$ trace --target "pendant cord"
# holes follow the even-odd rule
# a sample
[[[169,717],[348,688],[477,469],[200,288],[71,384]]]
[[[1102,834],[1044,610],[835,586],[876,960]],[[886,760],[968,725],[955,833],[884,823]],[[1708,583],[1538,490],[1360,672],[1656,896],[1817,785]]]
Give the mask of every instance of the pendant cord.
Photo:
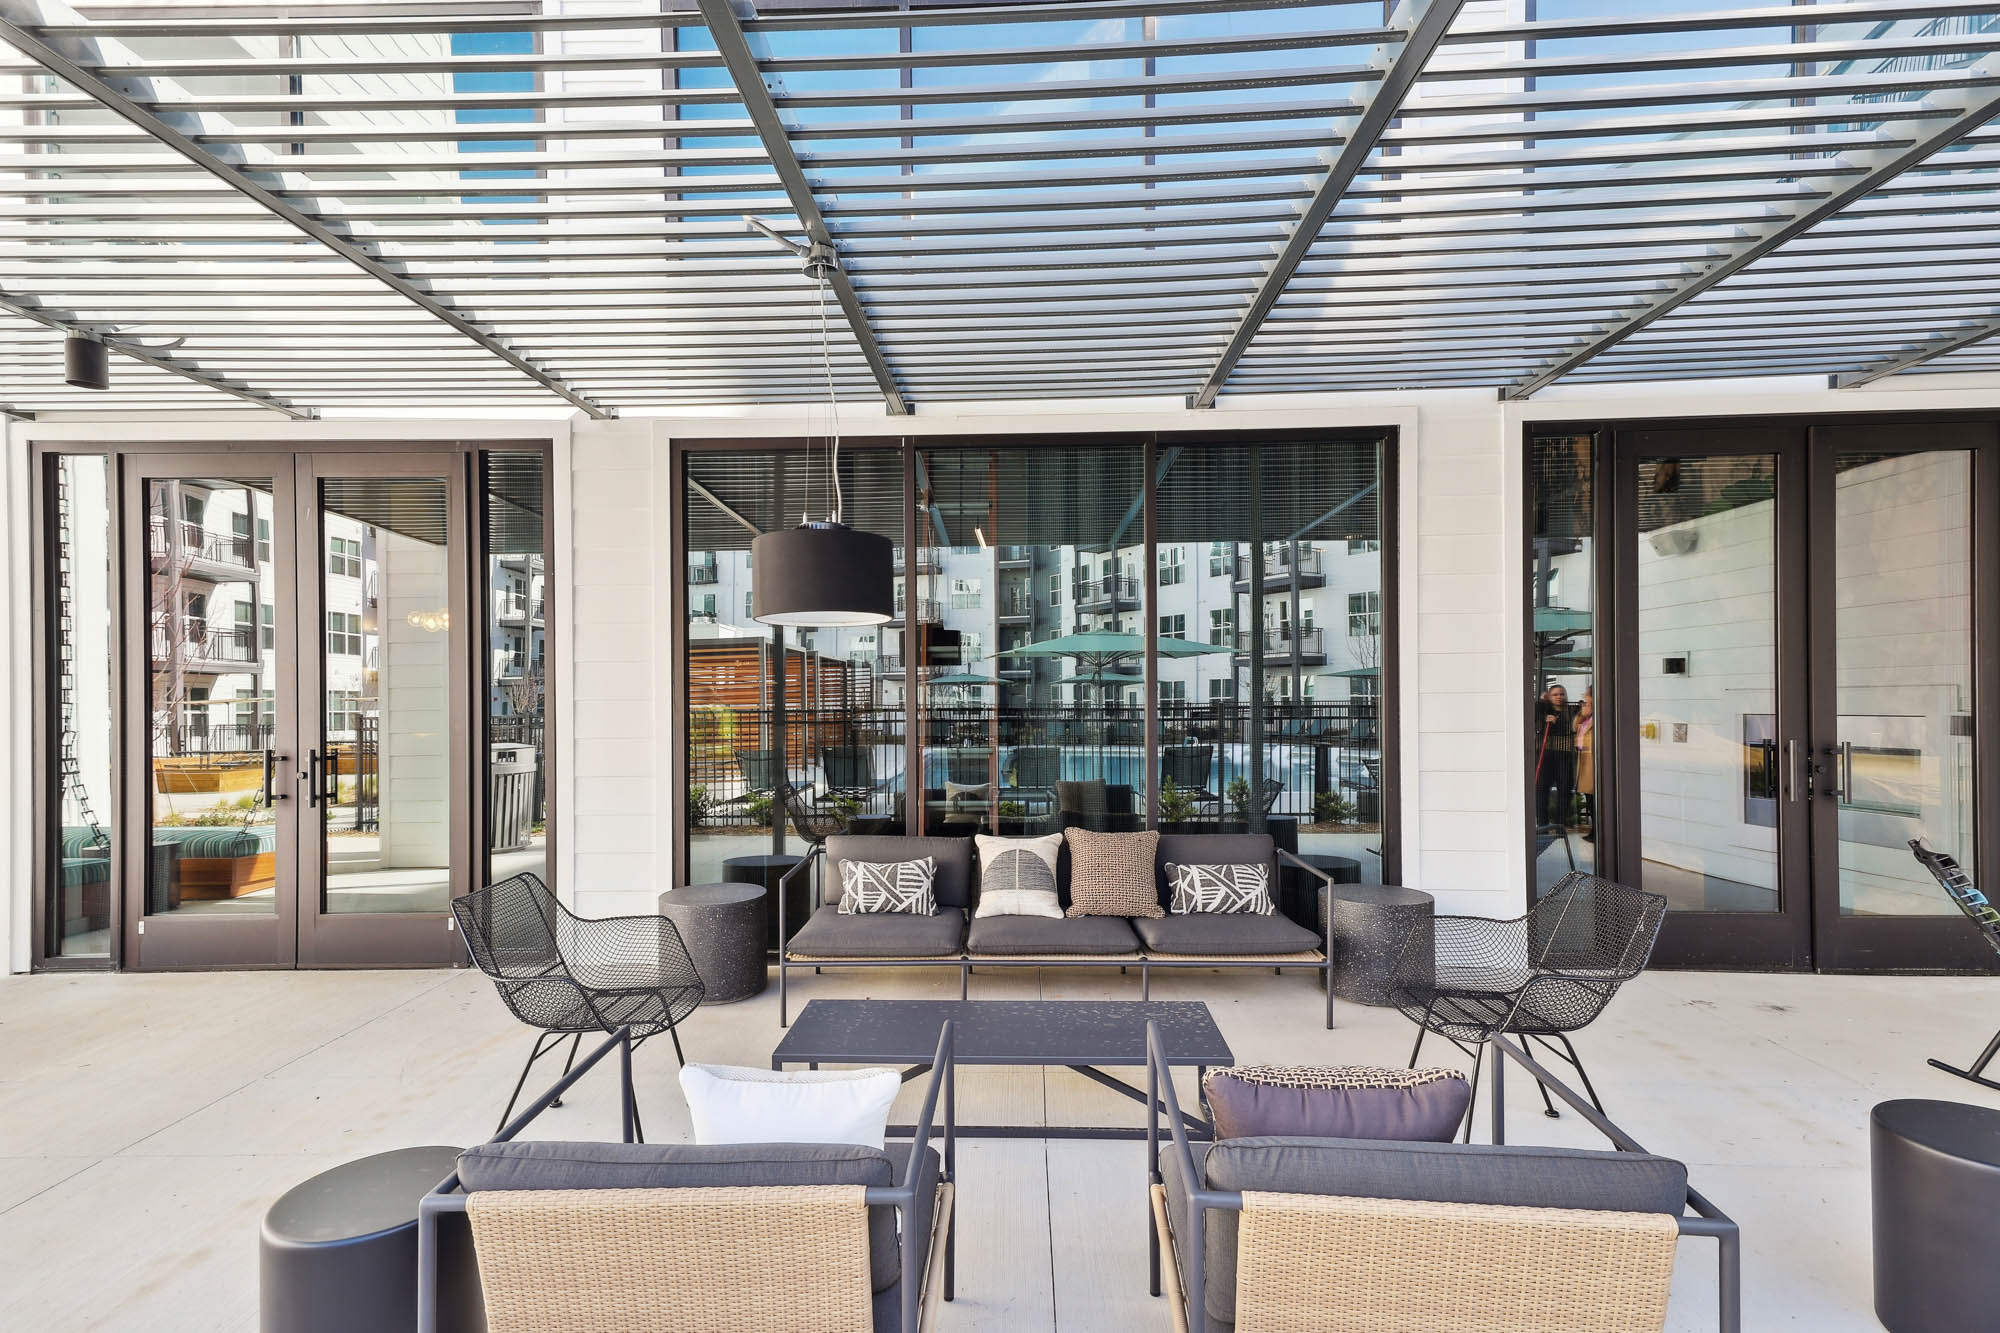
[[[844,520],[844,500],[838,470],[841,437],[838,410],[838,402],[831,357],[829,322],[827,303],[830,278],[823,272],[819,286],[819,307],[822,357],[829,398],[829,469],[833,507],[830,520],[837,523]]]

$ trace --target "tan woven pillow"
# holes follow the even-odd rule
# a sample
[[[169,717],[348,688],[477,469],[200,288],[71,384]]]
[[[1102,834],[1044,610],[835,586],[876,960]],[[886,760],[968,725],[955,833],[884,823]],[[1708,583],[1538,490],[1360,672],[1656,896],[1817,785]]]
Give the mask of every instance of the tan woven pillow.
[[[1071,903],[1066,915],[1160,918],[1165,914],[1158,901],[1155,879],[1155,861],[1158,838],[1157,831],[1107,833],[1071,828],[1064,832],[1071,856]]]

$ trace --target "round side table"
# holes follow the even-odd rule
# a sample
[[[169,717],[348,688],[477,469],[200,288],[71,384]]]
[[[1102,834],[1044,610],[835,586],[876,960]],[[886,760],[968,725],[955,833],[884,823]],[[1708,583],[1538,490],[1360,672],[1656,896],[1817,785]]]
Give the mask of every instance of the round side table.
[[[760,994],[767,985],[765,890],[761,885],[734,883],[711,883],[686,886],[659,895],[659,912],[675,925],[706,988],[703,1005],[736,1002]]]
[[[1913,1099],[1888,1101],[1874,1107],[1871,1116],[1874,1290],[1875,1313],[1889,1333],[1951,1333],[1989,1326],[2000,1306],[2000,1267],[1992,1262],[1990,1238],[1994,1217],[2000,1217],[2000,1110],[1958,1103]]]
[[[778,915],[778,905],[783,875],[806,859],[802,856],[779,854],[728,857],[722,862],[724,882],[760,885],[766,890],[766,948],[773,951],[780,947]],[[812,911],[810,875],[802,874],[793,880],[785,900],[787,934],[794,934],[805,924]]]
[[[1433,896],[1418,890],[1392,885],[1338,884],[1330,890],[1326,936],[1331,955],[1334,993],[1339,998],[1371,1006],[1388,1006],[1394,1004],[1395,965],[1414,932],[1421,932],[1423,939],[1417,946],[1429,959],[1434,905]]]
[[[259,1304],[261,1333],[345,1333],[357,1329],[397,1331],[417,1328],[417,1216],[419,1200],[456,1169],[459,1147],[426,1145],[383,1153],[339,1165],[295,1186],[271,1205],[263,1221],[260,1242]],[[462,1216],[445,1216],[439,1231],[440,1329],[455,1330],[485,1326],[468,1226]]]

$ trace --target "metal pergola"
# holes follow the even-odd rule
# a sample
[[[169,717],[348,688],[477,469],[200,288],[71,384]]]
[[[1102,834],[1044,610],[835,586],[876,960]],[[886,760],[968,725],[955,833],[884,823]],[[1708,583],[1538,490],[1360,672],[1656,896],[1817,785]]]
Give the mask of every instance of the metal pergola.
[[[1790,3],[1203,0],[904,0],[681,0],[581,12],[542,0],[134,1],[80,12],[53,0],[0,1],[0,409],[385,414],[514,411],[597,416],[824,399],[815,285],[746,218],[835,251],[837,392],[897,414],[956,401],[1169,396],[1201,409],[1238,394],[1480,387],[1520,399],[1549,385],[1810,375],[1857,387],[1891,376],[2000,369],[2000,2]],[[62,384],[61,330],[102,336],[119,355],[104,394]]]

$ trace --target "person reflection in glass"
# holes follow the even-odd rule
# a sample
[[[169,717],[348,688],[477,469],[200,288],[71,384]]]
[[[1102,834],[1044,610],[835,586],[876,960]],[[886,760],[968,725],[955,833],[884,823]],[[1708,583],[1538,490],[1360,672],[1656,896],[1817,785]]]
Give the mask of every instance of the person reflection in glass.
[[[1537,826],[1545,828],[1567,826],[1574,800],[1576,773],[1576,723],[1563,685],[1555,684],[1548,687],[1536,704],[1537,755],[1535,788]]]
[[[1583,841],[1595,842],[1595,774],[1594,751],[1595,747],[1593,687],[1586,686],[1578,707],[1574,726],[1575,740],[1575,784],[1578,797],[1579,816],[1584,826]]]

